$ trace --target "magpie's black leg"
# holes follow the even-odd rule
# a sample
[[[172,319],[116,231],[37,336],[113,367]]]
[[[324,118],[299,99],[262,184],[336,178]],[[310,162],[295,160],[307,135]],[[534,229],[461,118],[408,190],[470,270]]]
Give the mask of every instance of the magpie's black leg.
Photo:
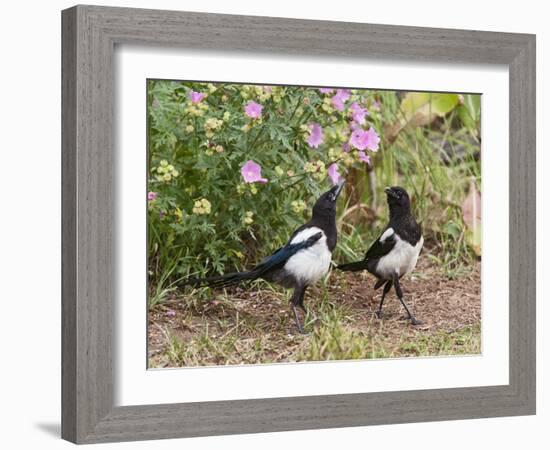
[[[380,319],[382,318],[382,308],[386,294],[389,292],[392,286],[393,282],[392,280],[388,280],[385,284],[383,290],[381,299],[377,310],[376,313],[377,318]]]
[[[319,319],[318,318],[315,313],[312,313],[305,307],[304,302],[305,293],[308,286],[306,284],[303,289],[299,299],[299,302],[297,306],[301,309],[302,309],[305,314],[308,314],[308,311],[313,317],[313,321],[317,321]]]
[[[305,334],[305,331],[300,321],[296,307],[303,307],[303,297],[305,293],[306,286],[297,286],[294,290],[291,300],[291,307],[294,314],[295,322],[298,329],[301,334]],[[299,304],[302,302],[302,305]]]
[[[410,312],[403,299],[403,294],[400,285],[399,281],[399,277],[395,274],[394,273],[393,280],[393,281],[395,288],[396,293],[399,299],[406,311],[408,315],[408,317],[413,325],[420,325],[423,323],[422,322],[416,319]]]
[[[305,313],[307,313],[307,311],[304,304],[304,300],[305,294],[307,287],[307,285],[302,288],[299,298],[297,306],[301,308],[304,312]]]

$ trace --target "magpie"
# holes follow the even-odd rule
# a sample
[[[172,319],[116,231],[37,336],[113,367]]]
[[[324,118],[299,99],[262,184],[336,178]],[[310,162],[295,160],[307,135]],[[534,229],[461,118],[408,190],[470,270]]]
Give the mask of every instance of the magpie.
[[[304,298],[306,289],[324,276],[329,271],[333,251],[337,244],[336,203],[344,184],[343,180],[320,196],[313,207],[311,220],[295,230],[286,244],[264,259],[257,265],[249,271],[232,273],[200,279],[189,279],[185,284],[197,286],[224,287],[235,285],[260,278],[294,290],[290,302],[297,328],[303,334],[304,330],[298,315],[297,308],[302,309],[305,313]]]
[[[405,189],[396,186],[385,189],[389,210],[390,220],[380,236],[369,248],[363,260],[340,265],[336,268],[345,271],[360,271],[365,269],[377,278],[374,288],[376,290],[384,285],[382,296],[376,314],[378,318],[382,318],[382,306],[386,295],[394,285],[396,294],[407,313],[412,325],[418,325],[422,323],[414,317],[405,303],[399,280],[404,276],[408,274],[415,268],[424,240],[421,232],[421,228],[411,213],[411,209],[409,196]]]

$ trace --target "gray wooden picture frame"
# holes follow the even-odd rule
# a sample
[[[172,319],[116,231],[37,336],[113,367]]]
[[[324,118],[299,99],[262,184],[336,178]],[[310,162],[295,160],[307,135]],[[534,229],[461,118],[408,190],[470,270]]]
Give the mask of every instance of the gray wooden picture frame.
[[[535,35],[257,17],[88,6],[77,6],[62,11],[62,438],[78,443],[87,443],[279,431],[535,414]],[[263,399],[114,407],[113,401],[114,221],[113,56],[115,45],[125,43],[187,48],[300,55],[313,55],[330,58],[377,58],[418,61],[508,65],[509,71],[510,204],[509,351],[509,385],[496,386]]]

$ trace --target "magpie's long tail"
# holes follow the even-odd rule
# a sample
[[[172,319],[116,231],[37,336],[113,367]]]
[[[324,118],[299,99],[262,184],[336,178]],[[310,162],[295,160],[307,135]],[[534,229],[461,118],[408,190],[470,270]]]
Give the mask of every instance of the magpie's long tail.
[[[367,260],[362,260],[356,262],[348,263],[337,266],[338,269],[344,271],[358,271],[365,270],[367,267]]]
[[[189,285],[195,287],[204,287],[206,286],[216,288],[220,288],[234,286],[246,281],[251,281],[256,279],[260,276],[254,268],[252,271],[230,273],[218,276],[203,278],[190,278],[183,283],[183,285]]]

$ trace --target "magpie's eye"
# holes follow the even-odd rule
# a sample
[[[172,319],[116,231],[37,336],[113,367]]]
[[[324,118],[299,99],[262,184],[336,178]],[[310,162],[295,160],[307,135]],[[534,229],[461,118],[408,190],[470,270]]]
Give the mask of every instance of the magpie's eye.
[[[333,201],[335,198],[334,194],[330,193],[332,194],[329,194],[329,200]]]

